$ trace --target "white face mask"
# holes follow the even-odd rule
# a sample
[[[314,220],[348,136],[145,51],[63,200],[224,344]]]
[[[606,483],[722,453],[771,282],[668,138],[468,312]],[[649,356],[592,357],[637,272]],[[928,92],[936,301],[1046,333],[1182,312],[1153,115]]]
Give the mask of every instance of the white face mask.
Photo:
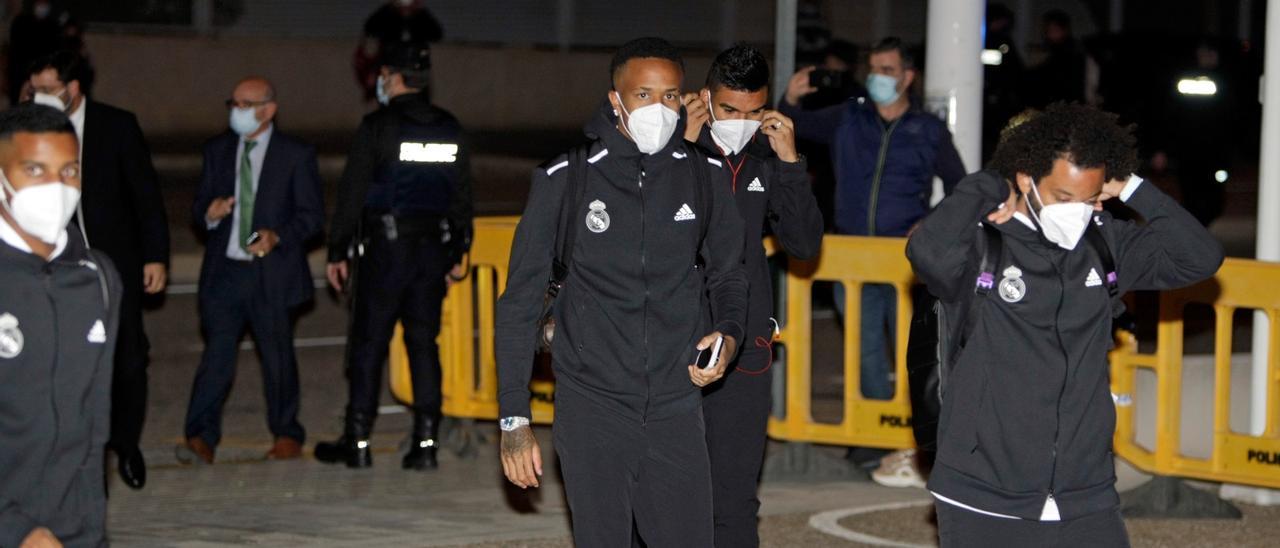
[[[80,190],[61,182],[48,183],[30,186],[18,191],[11,185],[6,177],[0,171],[0,182],[12,197],[3,202],[4,207],[22,230],[45,243],[55,244],[76,211],[81,195]]]
[[[727,120],[716,120],[712,104],[708,93],[707,103],[712,121],[710,130],[713,139],[720,148],[734,154],[738,154],[749,143],[761,126],[761,122],[747,119]]]
[[[69,105],[58,95],[40,92],[36,92],[32,98],[32,102],[54,108],[65,113],[70,109]]]
[[[240,136],[246,136],[251,134],[261,126],[261,122],[256,117],[256,107],[247,107],[243,108],[237,107],[231,109],[229,123],[231,129]]]
[[[627,112],[619,94],[615,93],[619,107],[626,116],[625,128],[640,151],[646,154],[653,154],[663,149],[669,141],[675,130],[680,114],[660,103],[655,103],[637,109],[631,112]]]
[[[1042,207],[1038,214],[1032,206],[1026,196],[1028,209],[1039,225],[1045,238],[1066,250],[1072,250],[1077,246],[1094,214],[1094,206],[1090,204],[1077,202],[1073,203],[1058,203],[1050,205],[1045,205],[1038,192],[1036,184],[1033,179],[1031,185],[1032,190]]]

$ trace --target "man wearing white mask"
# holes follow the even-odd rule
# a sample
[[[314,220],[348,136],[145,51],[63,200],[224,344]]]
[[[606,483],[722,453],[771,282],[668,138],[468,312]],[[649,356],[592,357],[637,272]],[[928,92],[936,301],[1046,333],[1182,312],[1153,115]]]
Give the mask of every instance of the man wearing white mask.
[[[820,110],[806,111],[799,107],[801,98],[818,90],[809,83],[811,68],[796,72],[778,109],[795,120],[796,132],[801,138],[830,145],[836,178],[835,230],[842,235],[905,237],[929,211],[934,176],[941,178],[947,194],[966,173],[947,126],[935,116],[916,107],[909,92],[917,77],[913,56],[899,38],[888,37],[871,48],[866,85],[870,101],[860,98]],[[897,297],[891,285],[867,284],[861,290],[861,321],[860,384],[863,397],[889,400],[895,391],[891,357],[896,333]],[[910,457],[886,460],[886,470],[875,479],[897,486],[924,484]],[[875,468],[886,451],[854,447],[848,457],[861,467]],[[836,310],[843,315],[846,300],[844,287],[837,284],[834,294]]]
[[[227,103],[230,130],[206,142],[202,174],[191,212],[196,229],[206,236],[206,251],[201,269],[198,298],[205,348],[195,377],[185,423],[185,443],[178,448],[178,458],[185,463],[211,464],[221,435],[222,408],[233,382],[240,340],[246,329],[252,333],[261,364],[268,411],[267,423],[275,442],[265,456],[270,459],[299,458],[306,433],[297,419],[300,398],[297,366],[293,345],[293,312],[313,297],[313,283],[305,256],[309,245],[322,231],[324,216],[322,187],[314,147],[279,131],[272,122],[277,110],[276,91],[266,79],[252,76],[238,83]]]
[[[948,374],[938,426],[937,458],[927,485],[936,498],[938,528],[942,547],[997,546],[1129,546],[1116,492],[1112,439],[1116,423],[1107,358],[1112,342],[1112,319],[1123,310],[1122,295],[1131,290],[1173,290],[1211,277],[1223,260],[1223,246],[1189,213],[1161,191],[1131,173],[1138,165],[1133,128],[1120,125],[1116,116],[1087,106],[1057,104],[1006,131],[987,170],[966,177],[909,239],[907,253],[916,274],[943,305],[948,318],[966,318],[948,325],[960,351]],[[1114,220],[1102,204],[1117,198],[1138,213],[1146,224]]]
[[[36,102],[61,110],[70,118],[80,142],[83,194],[76,233],[90,248],[104,251],[116,265],[125,284],[121,305],[121,325],[112,382],[112,426],[109,447],[116,455],[119,473],[126,486],[140,490],[146,483],[145,463],[139,447],[147,405],[148,342],[144,330],[142,308],[144,294],[159,294],[166,287],[169,256],[169,226],[149,148],[134,114],[89,98],[94,73],[85,59],[74,52],[62,51],[38,59],[31,65],[29,81]]]
[[[0,113],[0,258],[0,441],[0,546],[42,548],[106,545],[103,453],[110,429],[110,382],[122,289],[118,274],[105,253],[88,249],[76,234],[68,235],[68,225],[80,198],[79,154],[74,129],[64,114],[52,108],[27,103]]]
[[[556,378],[554,441],[564,479],[577,547],[630,546],[635,530],[648,546],[712,546],[712,486],[699,389],[721,378],[745,333],[747,282],[741,267],[744,227],[734,204],[724,160],[709,157],[685,141],[680,89],[684,71],[680,53],[663,39],[641,38],[620,46],[611,63],[612,88],[585,130],[591,142],[534,170],[531,194],[513,241],[506,290],[497,304],[496,329],[502,460],[506,478],[522,488],[539,486],[543,460],[530,420],[530,380],[545,297],[554,294],[551,352]],[[718,360],[710,360],[716,340],[723,341]],[[706,349],[706,367],[693,366]]]
[[[767,230],[776,236],[787,254],[803,260],[817,256],[822,241],[823,219],[811,188],[804,158],[797,153],[791,119],[768,108],[770,71],[764,54],[749,46],[738,45],[720,53],[713,62],[702,91],[684,96],[690,121],[684,135],[726,163],[730,174],[730,188],[744,222],[746,243],[744,261],[751,285],[744,345],[739,358],[730,365],[723,380],[705,388],[703,405],[713,480],[716,547],[748,547],[758,545],[757,518],[758,511],[757,482],[765,452],[767,420],[770,411],[772,347],[774,333],[772,280],[761,237]]]

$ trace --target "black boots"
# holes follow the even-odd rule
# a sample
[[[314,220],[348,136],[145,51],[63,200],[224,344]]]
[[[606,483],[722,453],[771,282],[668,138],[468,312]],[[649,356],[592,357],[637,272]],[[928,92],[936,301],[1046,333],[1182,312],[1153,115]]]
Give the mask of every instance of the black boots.
[[[315,457],[322,462],[331,463],[343,462],[350,468],[366,468],[372,466],[371,451],[369,440],[373,420],[372,416],[348,411],[343,436],[332,442],[318,442],[315,447]]]
[[[402,468],[408,470],[419,470],[434,469],[438,468],[437,457],[437,451],[439,443],[440,414],[415,411],[414,416],[414,426],[410,442],[409,450],[402,460]]]

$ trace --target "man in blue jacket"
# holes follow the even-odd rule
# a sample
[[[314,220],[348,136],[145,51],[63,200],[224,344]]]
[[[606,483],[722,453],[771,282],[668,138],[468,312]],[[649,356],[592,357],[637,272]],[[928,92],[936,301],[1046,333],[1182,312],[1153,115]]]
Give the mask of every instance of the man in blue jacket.
[[[795,73],[778,110],[793,119],[798,137],[830,145],[836,177],[835,225],[837,234],[902,237],[908,235],[929,210],[934,176],[941,178],[948,192],[966,173],[947,126],[936,117],[916,107],[908,93],[917,76],[912,55],[898,38],[888,37],[874,45],[869,56],[870,71],[866,83],[870,102],[860,98],[814,112],[800,109],[801,98],[818,90],[808,81],[812,67]],[[893,394],[893,381],[889,358],[893,350],[885,342],[895,337],[896,296],[891,285],[869,284],[862,288],[861,311],[861,391],[866,398],[889,399]],[[876,466],[883,452],[857,450],[850,456],[861,465]],[[835,299],[836,308],[843,316],[845,301],[843,286],[836,286]]]

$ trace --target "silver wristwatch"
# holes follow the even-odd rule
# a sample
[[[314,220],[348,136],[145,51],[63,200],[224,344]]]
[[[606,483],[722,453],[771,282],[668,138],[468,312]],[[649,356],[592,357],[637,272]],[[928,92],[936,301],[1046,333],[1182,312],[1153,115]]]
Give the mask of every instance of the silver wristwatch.
[[[505,432],[510,432],[526,426],[530,425],[530,419],[526,417],[513,416],[499,419],[500,429]]]

